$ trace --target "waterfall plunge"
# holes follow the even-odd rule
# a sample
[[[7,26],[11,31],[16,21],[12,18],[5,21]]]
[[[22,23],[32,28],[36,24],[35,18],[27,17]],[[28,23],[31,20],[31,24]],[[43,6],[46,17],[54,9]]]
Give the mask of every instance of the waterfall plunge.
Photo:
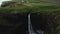
[[[28,30],[29,34],[36,34],[33,30],[31,22],[30,14],[28,14]],[[36,31],[40,34],[44,34],[44,31],[40,30],[38,30]]]
[[[11,0],[0,0],[0,8],[2,3],[4,1],[13,1]]]
[[[34,32],[31,24],[30,15],[30,14],[28,14],[28,28],[29,34],[37,34],[35,33]]]

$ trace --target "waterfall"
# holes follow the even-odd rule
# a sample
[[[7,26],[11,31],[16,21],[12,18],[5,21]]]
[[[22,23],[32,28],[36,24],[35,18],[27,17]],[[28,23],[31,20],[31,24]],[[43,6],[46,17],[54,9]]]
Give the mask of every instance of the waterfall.
[[[11,0],[0,0],[0,8],[2,3],[4,1],[13,1]]]
[[[36,34],[33,30],[30,17],[30,14],[28,14],[28,28],[29,34]],[[40,34],[44,34],[44,31],[40,30],[38,30],[36,31]]]
[[[30,15],[30,14],[28,14],[28,28],[29,34],[37,34],[35,33],[34,32],[31,24]]]

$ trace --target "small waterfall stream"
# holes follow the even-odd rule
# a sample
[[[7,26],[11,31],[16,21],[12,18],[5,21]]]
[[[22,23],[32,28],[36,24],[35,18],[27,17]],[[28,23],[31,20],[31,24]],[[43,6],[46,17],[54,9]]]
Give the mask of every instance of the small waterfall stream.
[[[28,14],[28,28],[29,34],[36,34],[33,29],[32,26],[30,16],[30,14]],[[40,34],[44,34],[44,31],[38,30],[36,31]]]
[[[34,32],[31,24],[30,15],[30,14],[28,14],[28,28],[29,34],[37,34],[35,33]]]

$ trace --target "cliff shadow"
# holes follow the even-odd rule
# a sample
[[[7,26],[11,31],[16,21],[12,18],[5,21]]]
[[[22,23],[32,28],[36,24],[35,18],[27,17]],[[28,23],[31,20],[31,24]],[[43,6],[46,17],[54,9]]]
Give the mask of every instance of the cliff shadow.
[[[0,13],[0,34],[26,34],[27,26],[27,13],[19,13],[15,14],[9,13]]]

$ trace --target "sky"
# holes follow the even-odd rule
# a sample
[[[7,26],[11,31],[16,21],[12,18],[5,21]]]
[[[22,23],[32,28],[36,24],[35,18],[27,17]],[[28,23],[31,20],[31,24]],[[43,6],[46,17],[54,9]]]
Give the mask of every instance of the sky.
[[[10,0],[0,0],[0,7],[2,3],[4,1],[12,1]]]

